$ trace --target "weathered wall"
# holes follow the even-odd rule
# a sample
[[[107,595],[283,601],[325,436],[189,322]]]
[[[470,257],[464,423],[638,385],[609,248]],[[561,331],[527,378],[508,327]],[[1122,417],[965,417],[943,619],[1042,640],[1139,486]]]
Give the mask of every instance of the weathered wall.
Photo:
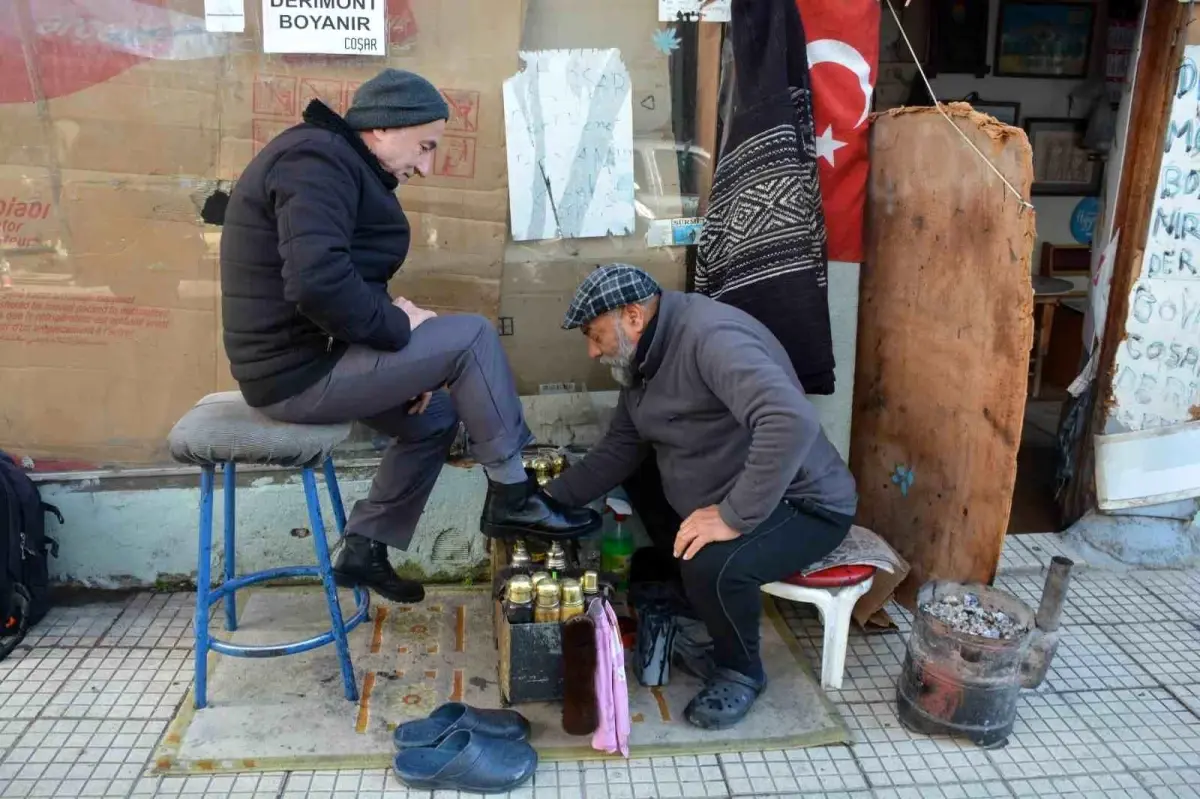
[[[863,269],[851,457],[861,496],[858,522],[882,535],[912,564],[912,572],[896,595],[907,602],[928,578],[990,581],[997,566],[1009,517],[1026,392],[1032,301],[1029,267],[1034,234],[1034,217],[964,141],[959,130],[1027,199],[1032,179],[1031,150],[1023,131],[998,124],[963,105],[951,105],[952,125],[934,109],[889,112],[875,120],[867,219],[867,255]]]

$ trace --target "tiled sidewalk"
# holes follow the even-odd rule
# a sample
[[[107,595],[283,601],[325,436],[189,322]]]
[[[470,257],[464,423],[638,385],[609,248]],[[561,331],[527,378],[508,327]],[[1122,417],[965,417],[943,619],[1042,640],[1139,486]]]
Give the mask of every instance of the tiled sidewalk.
[[[1042,584],[1041,568],[1051,555],[1063,552],[1077,559],[1064,620],[1066,634],[1048,680],[1037,692],[1023,692],[1016,732],[1005,749],[985,752],[969,745],[909,735],[896,721],[892,703],[910,619],[901,611],[894,613],[901,630],[869,635],[853,632],[844,688],[832,695],[855,733],[856,745],[711,757],[671,757],[624,762],[544,764],[531,784],[510,796],[525,799],[632,799],[659,797],[1012,797],[1200,797],[1200,572],[1110,572],[1089,568],[1054,535],[1009,537],[998,584],[1036,606]],[[28,642],[32,647],[0,663],[0,797],[334,797],[454,799],[454,793],[410,792],[386,771],[270,774],[176,778],[146,776],[152,753],[190,682],[191,595],[141,595],[126,600],[57,609]],[[819,665],[820,623],[796,607],[784,611]]]

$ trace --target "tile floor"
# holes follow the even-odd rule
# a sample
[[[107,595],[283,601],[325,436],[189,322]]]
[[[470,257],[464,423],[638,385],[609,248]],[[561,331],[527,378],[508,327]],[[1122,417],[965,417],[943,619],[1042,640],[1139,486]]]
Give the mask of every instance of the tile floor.
[[[904,652],[910,617],[895,609],[899,630],[870,634],[852,633],[843,690],[831,693],[854,733],[856,745],[720,756],[664,757],[626,762],[544,763],[532,782],[510,796],[522,799],[651,799],[655,797],[908,797],[956,799],[998,797],[1200,797],[1200,571],[1111,573],[1090,566],[1056,535],[1027,535],[1009,538],[997,583],[1031,603],[1040,595],[1043,566],[1053,554],[1067,554],[1077,560],[1064,621],[1066,633],[1048,680],[1038,691],[1023,692],[1015,734],[1004,749],[984,752],[970,745],[909,735],[898,723],[893,712],[894,686]],[[191,595],[141,594],[128,599],[55,609],[22,649],[0,665],[0,797],[249,797],[458,799],[454,792],[410,792],[386,770],[160,777],[147,773],[152,753],[190,682]],[[803,607],[786,607],[783,614],[819,664],[822,627]]]

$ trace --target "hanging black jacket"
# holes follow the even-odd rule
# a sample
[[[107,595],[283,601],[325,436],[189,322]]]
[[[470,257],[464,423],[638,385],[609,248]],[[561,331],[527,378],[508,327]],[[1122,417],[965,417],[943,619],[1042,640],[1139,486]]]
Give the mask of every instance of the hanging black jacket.
[[[250,406],[264,407],[296,395],[326,375],[351,343],[380,350],[397,351],[407,344],[411,332],[407,315],[393,304],[386,285],[403,264],[410,245],[410,227],[396,196],[397,180],[386,172],[355,131],[323,103],[314,100],[304,112],[304,122],[276,136],[247,166],[232,191],[225,214],[220,253],[224,342],[231,370]]]

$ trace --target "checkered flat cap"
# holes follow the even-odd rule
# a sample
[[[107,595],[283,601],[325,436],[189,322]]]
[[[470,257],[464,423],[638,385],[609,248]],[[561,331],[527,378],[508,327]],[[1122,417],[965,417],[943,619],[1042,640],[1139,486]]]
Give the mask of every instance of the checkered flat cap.
[[[568,330],[577,328],[608,312],[630,304],[641,302],[661,293],[661,288],[653,278],[642,270],[632,265],[616,263],[598,267],[579,286],[564,319],[562,327]]]

